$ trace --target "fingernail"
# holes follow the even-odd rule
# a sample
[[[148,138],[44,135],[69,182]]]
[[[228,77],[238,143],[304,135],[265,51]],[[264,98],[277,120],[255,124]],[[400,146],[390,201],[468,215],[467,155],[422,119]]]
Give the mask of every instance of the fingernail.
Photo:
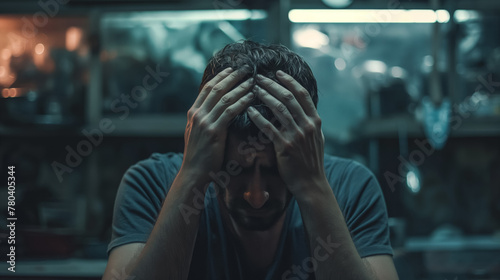
[[[252,88],[252,90],[255,94],[259,94],[258,93],[260,89],[261,88],[257,85],[253,85],[255,86]]]
[[[226,69],[227,72],[231,72],[234,70],[230,67],[229,67],[227,68]]]
[[[253,99],[255,97],[255,93],[253,92],[253,88],[252,88],[244,95],[249,96]]]
[[[250,78],[249,80],[248,78],[248,82],[251,84],[255,83],[254,82],[254,78]]]
[[[284,72],[280,70],[279,69],[276,73],[277,76],[283,77],[284,76]]]
[[[261,80],[265,77],[263,75],[259,74],[258,73],[257,78],[259,80]]]
[[[248,112],[254,113],[255,111],[255,109],[251,106],[250,105],[247,109]]]
[[[263,88],[258,85],[255,85],[255,89],[256,87],[257,92],[265,94],[266,92]]]

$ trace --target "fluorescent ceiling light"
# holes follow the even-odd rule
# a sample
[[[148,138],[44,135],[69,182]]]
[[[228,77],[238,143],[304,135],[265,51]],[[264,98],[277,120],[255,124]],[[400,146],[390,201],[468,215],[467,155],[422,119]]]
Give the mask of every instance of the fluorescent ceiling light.
[[[103,21],[106,23],[131,22],[141,22],[176,21],[209,21],[232,20],[236,21],[241,20],[258,20],[267,18],[267,13],[263,10],[234,9],[236,10],[204,10],[182,11],[158,11],[152,12],[112,13],[106,14],[110,16],[105,17]]]
[[[328,9],[294,9],[289,12],[289,18],[291,22],[300,23],[432,23],[437,22],[444,23],[449,21],[450,16],[447,10],[422,10],[386,9],[374,9],[370,10],[366,9],[342,9],[338,10]]]

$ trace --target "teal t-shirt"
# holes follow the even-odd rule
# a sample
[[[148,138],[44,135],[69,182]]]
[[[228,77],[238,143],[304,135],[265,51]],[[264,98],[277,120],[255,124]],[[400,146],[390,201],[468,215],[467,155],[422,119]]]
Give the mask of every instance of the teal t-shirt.
[[[146,243],[159,215],[163,202],[181,166],[183,154],[177,153],[169,153],[163,154],[155,153],[149,158],[130,167],[123,177],[116,196],[112,227],[112,237],[107,249],[108,256],[112,249],[121,245],[138,242]],[[393,255],[390,243],[387,212],[383,195],[377,180],[369,170],[357,162],[325,154],[324,161],[325,171],[360,257],[376,255]],[[189,280],[243,280],[250,274],[240,260],[236,251],[235,243],[225,231],[216,195],[205,195],[205,208],[200,214],[200,224],[191,262]],[[313,274],[307,275],[310,252],[300,211],[297,203],[293,197],[288,207],[284,226],[274,260],[264,279],[315,279]],[[215,188],[211,184],[207,191],[215,194]]]

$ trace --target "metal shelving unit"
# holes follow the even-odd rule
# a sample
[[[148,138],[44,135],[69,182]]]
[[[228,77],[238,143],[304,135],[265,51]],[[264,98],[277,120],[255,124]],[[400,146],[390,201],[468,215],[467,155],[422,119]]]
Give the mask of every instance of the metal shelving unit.
[[[404,130],[407,136],[417,138],[425,136],[422,124],[410,116],[396,116],[396,117],[366,120],[360,123],[352,132],[349,139],[364,138],[394,138],[399,137],[400,130]],[[474,119],[467,119],[455,124],[457,128],[450,127],[450,137],[500,137],[500,118],[476,118]]]
[[[116,118],[110,118],[111,122],[116,128],[108,135],[118,137],[126,136],[141,137],[183,137],[187,121],[186,115],[180,115],[145,115],[131,116],[123,120]]]

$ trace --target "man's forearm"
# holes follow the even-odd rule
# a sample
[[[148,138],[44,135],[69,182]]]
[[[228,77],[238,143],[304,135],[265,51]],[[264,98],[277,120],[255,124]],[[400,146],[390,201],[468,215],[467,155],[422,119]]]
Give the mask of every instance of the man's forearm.
[[[339,207],[334,194],[327,182],[318,182],[313,186],[307,187],[307,192],[295,196],[300,208],[311,250],[312,264],[317,264],[315,268],[315,275],[317,280],[330,280],[373,279],[365,266],[356,249],[349,232],[342,213]]]
[[[127,269],[128,275],[134,276],[136,280],[148,280],[163,279],[182,280],[187,279],[189,271],[192,255],[199,224],[199,212],[195,215],[188,215],[182,210],[189,209],[195,209],[200,210],[203,204],[204,192],[204,186],[201,186],[193,176],[179,172],[173,183],[164,202],[156,223],[145,246],[140,254],[135,260]]]

